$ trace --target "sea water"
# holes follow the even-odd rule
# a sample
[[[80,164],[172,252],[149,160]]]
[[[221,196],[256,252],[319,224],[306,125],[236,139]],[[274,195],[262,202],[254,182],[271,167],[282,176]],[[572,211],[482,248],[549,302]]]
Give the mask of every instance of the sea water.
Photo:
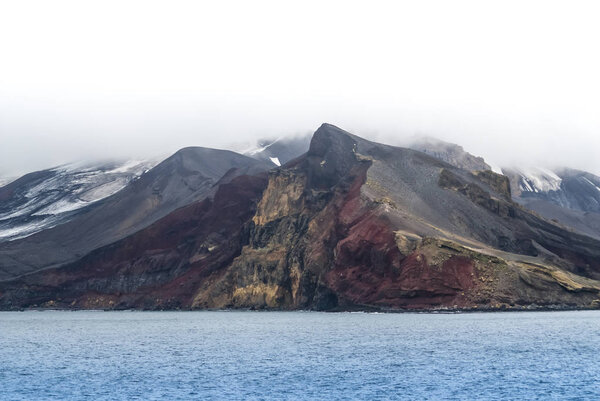
[[[600,399],[600,311],[443,314],[395,314],[284,312],[108,312],[29,311],[0,313],[0,400],[379,400],[549,400],[554,399],[585,400]]]

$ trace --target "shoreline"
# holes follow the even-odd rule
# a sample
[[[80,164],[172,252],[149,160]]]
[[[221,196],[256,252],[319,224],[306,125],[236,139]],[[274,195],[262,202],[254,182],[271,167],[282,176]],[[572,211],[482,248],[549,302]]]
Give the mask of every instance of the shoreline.
[[[521,308],[479,308],[425,309],[356,309],[326,310],[298,309],[264,309],[248,308],[216,309],[195,309],[191,308],[169,309],[138,309],[134,308],[122,309],[96,309],[74,308],[28,308],[0,309],[0,313],[5,312],[45,312],[49,311],[58,312],[259,312],[263,313],[276,312],[290,312],[338,314],[347,313],[382,314],[454,314],[477,313],[495,313],[518,312],[563,312],[586,311],[600,311],[600,308],[586,307],[564,307],[556,305],[550,305],[531,308],[527,307]]]

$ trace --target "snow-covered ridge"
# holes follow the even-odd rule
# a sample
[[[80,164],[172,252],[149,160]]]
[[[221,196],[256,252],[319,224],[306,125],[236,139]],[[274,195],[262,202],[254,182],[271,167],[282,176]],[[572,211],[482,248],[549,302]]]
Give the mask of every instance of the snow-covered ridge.
[[[77,211],[116,193],[156,164],[156,161],[131,160],[123,162],[114,162],[91,164],[73,163],[25,176],[10,185],[0,189],[0,241],[18,239],[65,222]]]
[[[557,168],[553,169],[538,167],[529,167],[525,168],[515,168],[503,169],[503,173],[508,176],[511,182],[511,189],[513,196],[517,202],[528,205],[538,202],[536,211],[542,210],[539,201],[556,205],[565,209],[588,213],[600,213],[600,177],[588,172],[566,168]],[[560,220],[558,216],[548,214],[551,208],[547,208],[545,217]]]
[[[521,178],[519,182],[519,188],[521,191],[532,192],[540,192],[559,191],[561,187],[562,178],[552,171],[551,170],[539,167],[532,167],[524,169],[519,169],[516,171],[520,174]]]

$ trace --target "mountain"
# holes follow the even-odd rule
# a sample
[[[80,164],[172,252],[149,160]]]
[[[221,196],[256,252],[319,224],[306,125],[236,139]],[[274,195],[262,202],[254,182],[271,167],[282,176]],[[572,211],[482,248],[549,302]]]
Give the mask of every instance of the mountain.
[[[512,192],[515,200],[527,208],[534,211],[548,219],[553,220],[588,235],[600,238],[600,177],[584,171],[564,168],[555,169],[533,168],[524,169],[510,168],[504,168],[503,173],[510,178]]]
[[[490,171],[467,171],[420,152],[367,141],[326,123],[315,132],[307,153],[268,173],[245,173],[217,184],[214,196],[197,200],[164,216],[149,226],[91,252],[68,265],[45,269],[0,283],[0,306],[5,309],[31,307],[175,309],[180,308],[264,308],[277,309],[362,310],[585,308],[600,305],[600,241],[568,230],[536,215],[512,201],[508,178]]]
[[[229,151],[195,147],[182,149],[134,180],[121,190],[85,208],[74,218],[67,222],[15,241],[0,243],[0,281],[41,269],[59,266],[76,260],[94,249],[111,243],[144,228],[178,208],[213,194],[213,186],[220,180],[229,180],[240,174],[259,172],[270,168],[266,163]],[[37,183],[38,177],[34,174],[33,178],[25,176],[24,181]]]
[[[157,162],[149,161],[126,161],[124,162],[107,162],[92,164],[71,164],[31,173],[0,187],[0,242],[21,238],[66,222],[70,220],[88,206],[119,191],[154,166]]]

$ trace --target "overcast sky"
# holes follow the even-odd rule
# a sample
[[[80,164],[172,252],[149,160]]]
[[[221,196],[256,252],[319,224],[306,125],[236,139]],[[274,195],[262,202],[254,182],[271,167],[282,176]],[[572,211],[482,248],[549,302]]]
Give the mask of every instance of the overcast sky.
[[[219,147],[256,138],[313,132],[322,122],[329,122],[365,137],[394,143],[414,134],[425,134],[458,143],[495,164],[564,164],[600,173],[600,27],[598,2],[508,1],[421,1],[405,2],[299,1],[295,3],[280,1],[22,1],[0,2],[0,176],[9,176],[74,160],[104,157],[144,157],[169,153],[188,145]]]

